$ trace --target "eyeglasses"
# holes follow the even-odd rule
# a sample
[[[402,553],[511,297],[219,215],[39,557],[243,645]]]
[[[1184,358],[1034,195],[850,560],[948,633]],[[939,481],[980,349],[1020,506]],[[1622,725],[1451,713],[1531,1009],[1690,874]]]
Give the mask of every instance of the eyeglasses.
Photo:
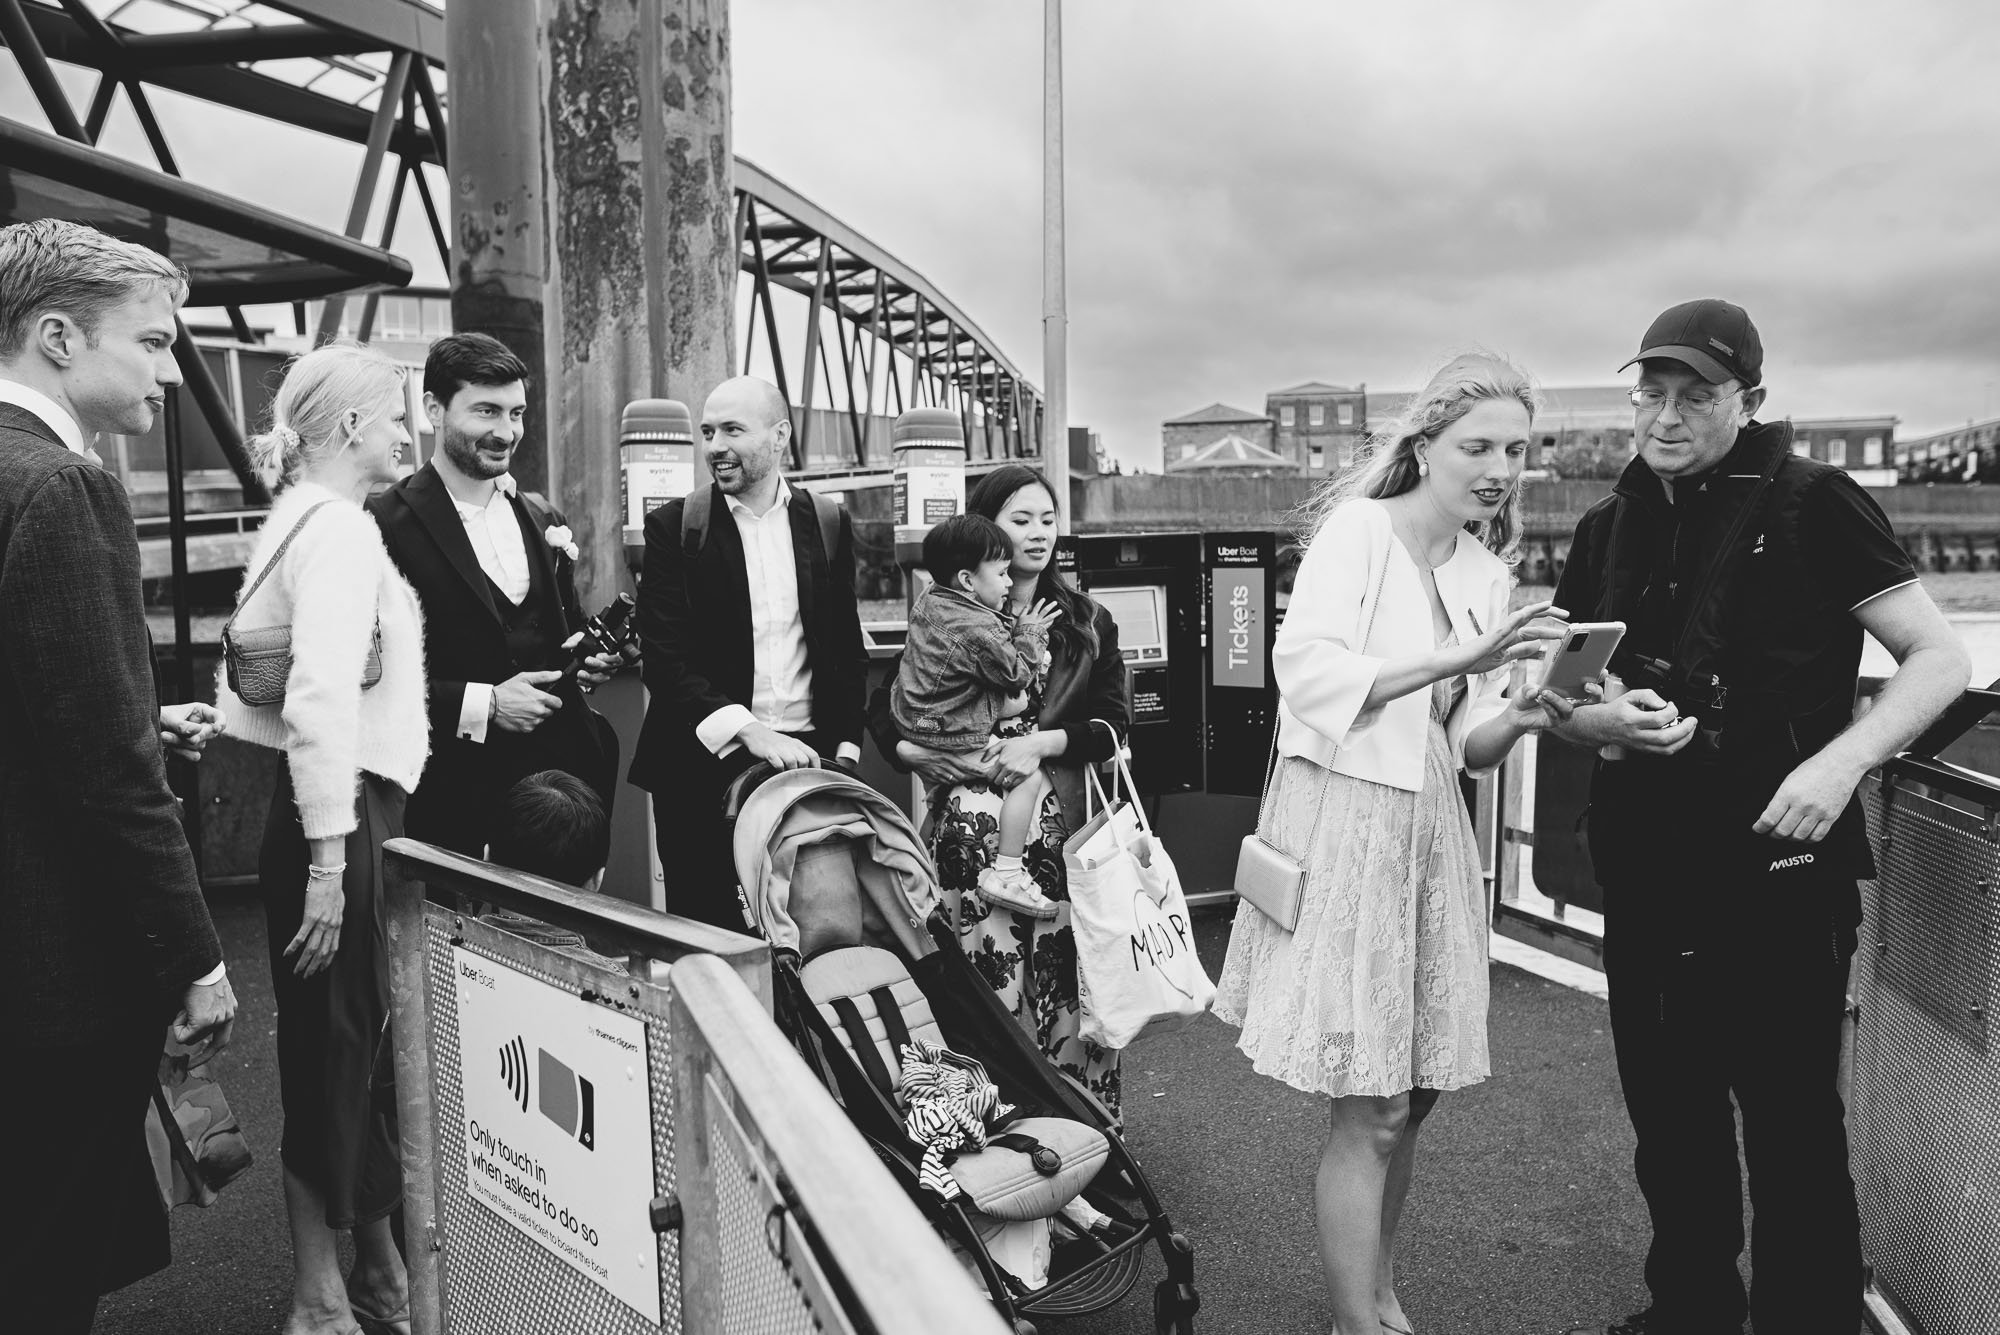
[[[1668,403],[1674,403],[1682,417],[1708,417],[1718,410],[1721,404],[1741,393],[1741,388],[1721,396],[1702,395],[1674,396],[1658,390],[1646,388],[1634,388],[1629,393],[1629,399],[1635,407],[1648,411],[1662,411]]]

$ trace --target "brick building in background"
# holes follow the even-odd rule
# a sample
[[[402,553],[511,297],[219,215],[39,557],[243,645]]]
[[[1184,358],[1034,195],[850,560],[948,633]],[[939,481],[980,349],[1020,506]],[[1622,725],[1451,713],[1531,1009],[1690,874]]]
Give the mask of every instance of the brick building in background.
[[[1263,416],[1218,403],[1163,424],[1163,463],[1166,473],[1256,469],[1320,478],[1339,472],[1357,459],[1371,432],[1385,428],[1408,404],[1408,391],[1368,394],[1365,384],[1354,387],[1311,381],[1268,393]],[[1895,415],[1792,418],[1797,453],[1849,469],[1866,486],[1888,486],[1902,480],[2000,480],[2000,418],[1898,445]],[[1557,479],[1613,478],[1623,471],[1634,452],[1634,410],[1627,385],[1544,387],[1530,433],[1527,467]]]
[[[1352,388],[1315,381],[1311,381],[1267,394],[1265,414],[1274,427],[1273,449],[1305,474],[1315,476],[1337,472],[1351,464],[1359,445],[1365,440],[1369,422],[1369,409],[1365,383]]]
[[[1165,471],[1182,471],[1208,448],[1228,438],[1240,440],[1251,449],[1268,455],[1272,450],[1272,421],[1261,414],[1217,402],[1194,412],[1162,422],[1162,464]],[[1244,453],[1239,447],[1232,446],[1222,452],[1230,454]]]
[[[1898,442],[1885,441],[1885,457],[1891,461],[1903,482],[2000,482],[2000,418],[1990,418],[1943,431]]]
[[[1899,419],[1889,415],[1792,419],[1794,453],[1848,469],[1865,485],[1893,485],[1896,479],[1896,450],[1894,431]]]
[[[1630,459],[1633,449],[1634,410],[1625,386],[1586,386],[1582,387],[1545,387],[1540,390],[1542,404],[1531,425],[1526,466],[1559,477],[1615,477]],[[1410,396],[1406,391],[1371,396],[1369,429],[1380,429],[1403,410]]]

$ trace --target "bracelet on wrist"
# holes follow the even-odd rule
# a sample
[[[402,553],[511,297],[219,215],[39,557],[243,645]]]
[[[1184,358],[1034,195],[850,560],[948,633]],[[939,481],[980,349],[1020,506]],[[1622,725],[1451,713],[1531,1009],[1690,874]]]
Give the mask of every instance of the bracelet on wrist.
[[[331,866],[323,867],[317,864],[309,864],[307,871],[310,880],[336,880],[343,877],[347,866],[345,861]]]

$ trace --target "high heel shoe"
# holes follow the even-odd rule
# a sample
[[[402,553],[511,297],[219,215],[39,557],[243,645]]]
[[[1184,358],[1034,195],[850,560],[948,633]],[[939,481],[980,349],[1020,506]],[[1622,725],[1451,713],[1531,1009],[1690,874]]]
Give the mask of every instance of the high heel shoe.
[[[350,1293],[350,1310],[360,1328],[362,1335],[412,1335],[412,1325],[409,1303],[406,1297],[400,1309],[393,1313],[376,1313],[367,1309]]]

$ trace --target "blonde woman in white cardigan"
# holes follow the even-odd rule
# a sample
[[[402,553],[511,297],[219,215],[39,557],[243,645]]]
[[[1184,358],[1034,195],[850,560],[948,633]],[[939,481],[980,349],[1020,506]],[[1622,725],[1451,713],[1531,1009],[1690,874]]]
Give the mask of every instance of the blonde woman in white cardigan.
[[[1395,1285],[1394,1238],[1414,1164],[1415,1130],[1440,1093],[1486,1078],[1487,932],[1483,879],[1457,775],[1493,769],[1521,736],[1550,727],[1568,708],[1529,689],[1506,693],[1511,670],[1562,633],[1547,602],[1509,612],[1519,481],[1536,397],[1526,376],[1500,358],[1467,355],[1445,366],[1376,440],[1370,460],[1328,485],[1309,510],[1312,535],[1272,657],[1281,699],[1266,838],[1302,862],[1308,875],[1295,930],[1287,931],[1246,902],[1239,908],[1218,989],[1216,1013],[1242,1030],[1239,1045],[1260,1072],[1332,1098],[1331,1121],[1315,1181],[1320,1245],[1338,1335],[1411,1331]]]
[[[404,801],[422,773],[429,743],[419,603],[392,563],[362,502],[372,489],[395,480],[408,437],[404,369],[375,351],[331,344],[294,360],[273,405],[273,428],[254,445],[277,495],[246,572],[233,629],[290,626],[292,661],[281,703],[252,707],[219,681],[218,699],[234,736],[285,753],[259,861],[279,1015],[278,1051],[285,1124],[281,1149],[296,1278],[286,1335],[345,1335],[409,1330],[407,1276],[390,1232],[390,1217],[401,1201],[400,1165],[387,1096],[370,1087],[387,1014],[388,971],[380,887],[382,844],[401,833]],[[336,1231],[353,1230],[357,1262],[343,1284]],[[362,685],[379,626],[380,679]]]

